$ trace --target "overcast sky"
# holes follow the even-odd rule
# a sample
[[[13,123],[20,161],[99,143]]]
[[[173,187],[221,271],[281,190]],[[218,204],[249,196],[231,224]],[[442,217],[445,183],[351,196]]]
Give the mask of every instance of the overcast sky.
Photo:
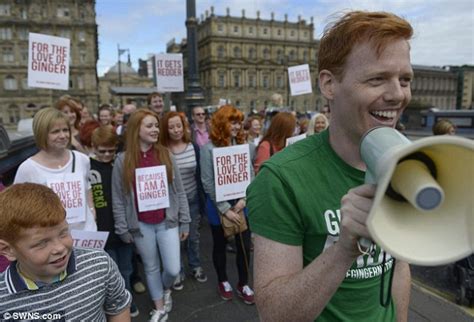
[[[196,0],[196,14],[198,18],[213,6],[215,15],[226,15],[226,7],[230,7],[230,15],[240,17],[244,8],[246,17],[255,18],[258,9],[261,19],[270,19],[271,12],[275,12],[275,20],[283,20],[286,13],[290,22],[296,22],[299,15],[308,22],[314,16],[315,35],[318,40],[324,28],[334,13],[350,10],[381,10],[393,12],[407,19],[414,26],[415,34],[412,43],[412,64],[433,65],[433,66],[474,64],[474,1],[470,0],[291,0]],[[178,43],[186,36],[186,0],[97,0],[96,7],[99,32],[99,51],[98,72],[100,76],[117,62],[117,43],[122,48],[130,49],[132,64],[136,70],[139,58],[146,58],[147,54],[166,52],[166,43],[174,37]],[[126,61],[126,55],[122,55],[122,61]]]

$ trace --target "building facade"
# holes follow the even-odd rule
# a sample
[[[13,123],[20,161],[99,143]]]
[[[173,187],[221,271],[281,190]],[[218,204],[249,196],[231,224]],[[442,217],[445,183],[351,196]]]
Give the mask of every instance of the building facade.
[[[146,107],[146,97],[150,92],[155,91],[154,83],[153,79],[139,73],[132,68],[130,62],[126,63],[120,61],[120,74],[119,76],[118,63],[111,67],[103,76],[99,77],[100,104],[106,103],[115,106],[120,106],[126,103],[133,103],[137,105],[137,107]]]
[[[259,11],[256,18],[247,18],[243,9],[241,17],[231,17],[229,8],[225,16],[214,15],[214,10],[211,6],[210,14],[207,10],[205,16],[201,16],[198,26],[198,49],[199,71],[201,86],[204,91],[206,105],[217,105],[221,99],[225,99],[246,111],[255,110],[260,110],[270,105],[270,98],[273,93],[280,93],[284,99],[284,105],[298,111],[314,110],[320,108],[324,102],[317,85],[317,57],[318,43],[314,36],[313,17],[309,23],[299,17],[297,22],[289,22],[286,14],[283,21],[275,20],[274,13],[271,13],[271,20],[261,19]],[[287,67],[309,64],[313,93],[299,96],[290,96],[287,71]],[[183,52],[185,75],[187,70],[186,39],[178,44],[173,40],[167,44],[167,53]]]
[[[98,99],[98,93],[96,68],[98,57],[98,40],[95,7],[95,0],[45,0],[39,1],[17,0],[0,0],[0,122],[8,128],[14,128],[20,119],[31,117],[38,109],[44,106],[53,106],[55,102],[60,96],[68,94],[79,99],[87,106],[93,110],[97,109]],[[35,88],[31,88],[27,86],[28,42],[30,32],[51,35],[71,39],[70,61],[69,90],[65,91]]]
[[[412,99],[409,107],[420,108],[418,109],[434,107],[445,110],[451,110],[456,109],[456,101],[458,81],[457,73],[447,68],[419,65],[413,65],[414,79],[411,85]]]
[[[464,65],[462,66],[451,66],[450,69],[457,73],[458,77],[457,93],[457,97],[456,104],[457,109],[474,109],[474,66],[470,65]]]

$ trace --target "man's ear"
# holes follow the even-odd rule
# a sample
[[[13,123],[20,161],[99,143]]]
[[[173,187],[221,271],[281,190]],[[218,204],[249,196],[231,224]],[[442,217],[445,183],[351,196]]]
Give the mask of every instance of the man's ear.
[[[0,255],[2,255],[8,259],[10,261],[15,261],[16,259],[15,253],[13,247],[6,241],[2,239],[0,239]]]
[[[328,70],[325,69],[319,72],[319,84],[320,90],[323,96],[328,100],[332,100],[334,95],[334,87],[336,80],[334,74]]]

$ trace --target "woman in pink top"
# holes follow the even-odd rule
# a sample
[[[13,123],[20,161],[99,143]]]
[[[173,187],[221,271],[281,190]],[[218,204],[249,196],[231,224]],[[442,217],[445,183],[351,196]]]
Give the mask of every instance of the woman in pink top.
[[[267,160],[275,153],[283,149],[286,143],[286,139],[292,136],[294,133],[296,125],[296,119],[294,115],[288,112],[280,112],[272,118],[270,126],[265,135],[260,142],[257,151],[254,167],[255,173],[257,174],[259,169],[263,162]]]

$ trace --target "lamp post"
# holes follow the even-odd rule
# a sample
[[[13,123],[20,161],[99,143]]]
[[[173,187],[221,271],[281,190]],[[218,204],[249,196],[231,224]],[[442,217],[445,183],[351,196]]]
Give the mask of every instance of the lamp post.
[[[193,106],[194,107],[204,104],[204,98],[203,91],[200,85],[199,78],[198,60],[197,51],[197,30],[196,7],[195,0],[187,0],[186,3],[187,20],[186,18],[187,38],[187,47],[188,71],[187,90],[185,95],[185,99],[187,107],[187,112],[190,117]]]
[[[287,80],[286,85],[287,83],[286,90],[286,96],[287,104],[289,109],[293,110],[293,108],[290,104],[290,83],[289,74],[289,70],[288,70],[290,62],[289,60],[289,56],[287,53],[285,56],[285,63],[286,61],[285,67],[287,76]]]
[[[118,75],[119,87],[123,86],[122,85],[121,65],[121,61],[120,58],[123,53],[128,52],[128,62],[130,62],[130,53],[129,49],[121,49],[119,44],[117,44],[118,54]],[[120,104],[122,107],[123,103],[122,96],[120,94]]]

